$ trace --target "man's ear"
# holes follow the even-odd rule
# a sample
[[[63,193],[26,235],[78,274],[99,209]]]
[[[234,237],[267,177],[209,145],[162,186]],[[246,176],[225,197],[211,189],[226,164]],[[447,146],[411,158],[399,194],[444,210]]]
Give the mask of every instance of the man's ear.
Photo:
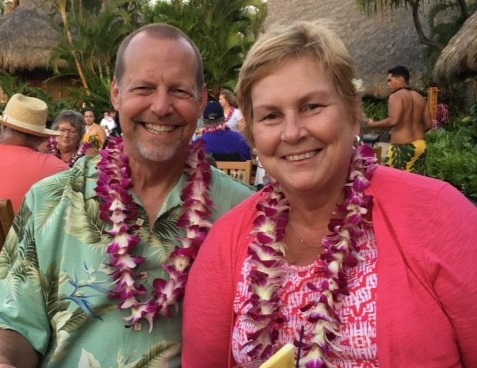
[[[110,95],[111,102],[115,110],[118,111],[119,101],[119,94],[120,94],[118,82],[117,82],[116,78],[113,78],[113,81],[111,82]]]
[[[208,100],[208,95],[206,86],[205,86],[201,89],[199,98],[200,108],[200,116],[202,116],[204,110]]]

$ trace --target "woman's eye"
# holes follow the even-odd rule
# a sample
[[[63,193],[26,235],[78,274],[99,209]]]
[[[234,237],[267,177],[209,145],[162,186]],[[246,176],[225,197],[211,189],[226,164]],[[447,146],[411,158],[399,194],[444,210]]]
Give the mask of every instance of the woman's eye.
[[[256,117],[258,118],[257,121],[260,122],[269,122],[273,121],[277,119],[279,115],[276,113],[265,113],[267,114],[263,114]]]
[[[322,105],[314,103],[310,103],[306,105],[305,105],[303,109],[305,111],[312,111],[317,109],[321,107],[322,107]]]

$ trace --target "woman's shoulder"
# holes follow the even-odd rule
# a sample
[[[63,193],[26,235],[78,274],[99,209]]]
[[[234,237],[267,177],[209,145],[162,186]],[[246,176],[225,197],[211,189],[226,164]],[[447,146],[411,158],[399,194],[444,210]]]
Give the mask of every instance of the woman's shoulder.
[[[401,170],[379,165],[375,172],[371,181],[371,189],[376,192],[380,193],[381,192],[385,193],[386,195],[401,194],[405,191],[418,194],[421,191],[429,193],[434,191],[438,191],[445,187],[452,187],[449,183],[433,178],[422,175],[411,173]]]
[[[372,179],[369,191],[381,208],[385,208],[389,210],[399,208],[401,213],[415,212],[416,213],[435,213],[437,209],[451,208],[463,206],[467,208],[471,202],[457,189],[449,183],[444,181],[383,166],[379,166],[376,170]]]

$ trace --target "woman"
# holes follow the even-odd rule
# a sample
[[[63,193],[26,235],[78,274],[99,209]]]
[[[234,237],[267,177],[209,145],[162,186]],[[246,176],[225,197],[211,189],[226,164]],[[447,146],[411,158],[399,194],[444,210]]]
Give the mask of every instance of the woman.
[[[235,96],[231,91],[226,89],[222,89],[219,96],[219,102],[224,110],[224,114],[225,118],[224,120],[226,124],[231,130],[240,131],[242,126],[243,126],[242,121],[243,119],[241,111],[237,108]]]
[[[98,151],[102,149],[107,139],[107,135],[104,129],[100,125],[95,122],[95,113],[91,110],[84,110],[84,120],[86,124],[86,131],[83,137],[83,142],[88,142],[92,144],[94,148]]]
[[[94,154],[95,151],[92,145],[88,142],[82,142],[82,139],[85,133],[85,122],[82,114],[72,110],[64,110],[57,116],[52,125],[52,129],[60,132],[60,136],[49,138],[47,145],[48,152],[54,155],[72,167],[77,160],[86,154]]]
[[[477,325],[477,258],[475,250],[477,208],[448,183],[377,165],[369,148],[357,144],[362,113],[359,98],[351,82],[356,76],[354,63],[342,42],[325,23],[298,22],[287,27],[278,27],[263,35],[251,49],[242,67],[237,88],[240,107],[248,124],[247,133],[265,170],[275,181],[228,213],[211,230],[191,270],[184,302],[183,368],[230,367],[254,360],[267,359],[285,343],[295,343],[299,367],[477,367],[476,331]]]

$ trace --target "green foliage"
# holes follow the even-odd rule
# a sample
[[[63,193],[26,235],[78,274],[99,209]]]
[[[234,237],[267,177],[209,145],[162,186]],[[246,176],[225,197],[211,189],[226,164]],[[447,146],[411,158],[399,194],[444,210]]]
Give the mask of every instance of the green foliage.
[[[362,101],[363,105],[363,110],[366,116],[375,120],[381,120],[387,118],[387,99],[370,96],[365,96]]]
[[[260,0],[197,0],[183,1],[179,0],[165,1],[160,1],[145,7],[144,14],[146,22],[164,22],[176,26],[187,34],[196,44],[201,52],[204,62],[205,81],[209,88],[210,94],[216,97],[221,87],[234,88],[237,80],[239,70],[245,55],[255,40],[266,14],[266,4]]]
[[[428,152],[426,166],[426,175],[440,179],[449,182],[460,190],[469,198],[475,201],[477,200],[477,103],[472,107],[470,116],[456,119],[452,122],[449,129],[442,129],[428,133],[426,137],[428,145]]]
[[[72,2],[73,6],[68,6],[67,19],[63,24],[65,34],[53,51],[50,62],[57,76],[73,76],[82,81],[82,87],[69,89],[69,101],[79,101],[98,112],[102,111],[110,107],[110,83],[112,79],[116,54],[120,43],[124,37],[142,24],[141,10],[146,0],[135,1],[121,0],[104,1],[100,7],[97,1],[86,1],[82,4]],[[62,0],[54,0],[59,4]],[[62,8],[58,7],[60,14]]]
[[[53,101],[52,97],[40,87],[32,87],[25,83],[21,83],[16,76],[5,73],[0,74],[0,86],[9,99],[14,93],[21,93],[25,95],[38,98],[44,101],[48,106],[48,114],[49,120],[53,120],[63,109],[74,109],[77,104],[77,100],[71,98],[67,101]]]
[[[17,77],[7,73],[1,73],[0,76],[0,86],[5,94],[6,94],[9,99],[13,94],[17,93],[21,93],[23,94],[28,88],[28,84],[26,83],[20,83]]]

